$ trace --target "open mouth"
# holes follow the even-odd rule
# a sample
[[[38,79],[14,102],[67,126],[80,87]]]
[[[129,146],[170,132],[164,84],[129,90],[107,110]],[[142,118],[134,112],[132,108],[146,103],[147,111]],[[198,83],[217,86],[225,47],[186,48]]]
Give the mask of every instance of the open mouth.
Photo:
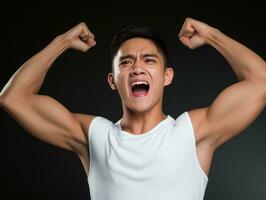
[[[133,82],[131,85],[131,89],[134,96],[139,97],[146,96],[148,92],[150,87],[148,82],[144,81],[135,81],[137,82]]]

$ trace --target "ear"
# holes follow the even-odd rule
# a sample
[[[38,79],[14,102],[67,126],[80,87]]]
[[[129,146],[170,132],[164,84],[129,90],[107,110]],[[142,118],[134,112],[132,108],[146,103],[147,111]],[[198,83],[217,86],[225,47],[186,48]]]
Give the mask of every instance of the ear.
[[[114,77],[113,73],[108,73],[108,82],[112,90],[117,90],[114,79]]]
[[[167,67],[165,70],[165,79],[164,86],[170,85],[172,82],[174,74],[173,68],[171,67]]]

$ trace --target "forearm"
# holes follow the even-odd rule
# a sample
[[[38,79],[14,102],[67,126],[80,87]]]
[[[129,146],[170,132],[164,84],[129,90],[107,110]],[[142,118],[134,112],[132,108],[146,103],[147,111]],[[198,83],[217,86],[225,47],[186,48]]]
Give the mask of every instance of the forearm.
[[[264,60],[254,52],[243,45],[227,36],[218,30],[216,29],[212,29],[209,33],[206,39],[207,43],[214,47],[217,50],[222,54],[232,67],[237,76],[239,80],[252,79],[258,79],[265,80],[266,78],[266,65]]]
[[[10,79],[3,89],[1,93],[1,97],[14,94],[37,94],[44,80],[45,76],[47,72],[50,68],[57,57],[65,51],[68,47],[67,43],[62,36],[58,36],[60,37],[55,38],[51,43],[42,50],[27,61],[18,69]]]

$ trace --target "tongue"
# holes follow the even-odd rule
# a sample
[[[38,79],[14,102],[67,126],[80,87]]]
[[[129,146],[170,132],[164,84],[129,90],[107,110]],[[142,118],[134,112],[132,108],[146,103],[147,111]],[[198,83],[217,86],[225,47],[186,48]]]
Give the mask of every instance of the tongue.
[[[133,90],[133,95],[138,97],[143,96],[145,96],[147,92],[145,89],[138,88]]]

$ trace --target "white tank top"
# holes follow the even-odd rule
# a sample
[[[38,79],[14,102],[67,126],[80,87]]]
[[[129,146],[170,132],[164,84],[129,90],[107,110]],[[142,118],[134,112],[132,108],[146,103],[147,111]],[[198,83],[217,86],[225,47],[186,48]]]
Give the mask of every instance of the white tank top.
[[[202,169],[199,163],[196,152],[195,138],[191,121],[186,111],[175,120],[169,116],[158,124],[152,129],[144,134],[136,135],[121,130],[120,121],[114,124],[110,121],[102,117],[95,117],[91,123],[89,130],[90,166],[88,177],[88,181],[92,200],[203,200],[208,178]]]

